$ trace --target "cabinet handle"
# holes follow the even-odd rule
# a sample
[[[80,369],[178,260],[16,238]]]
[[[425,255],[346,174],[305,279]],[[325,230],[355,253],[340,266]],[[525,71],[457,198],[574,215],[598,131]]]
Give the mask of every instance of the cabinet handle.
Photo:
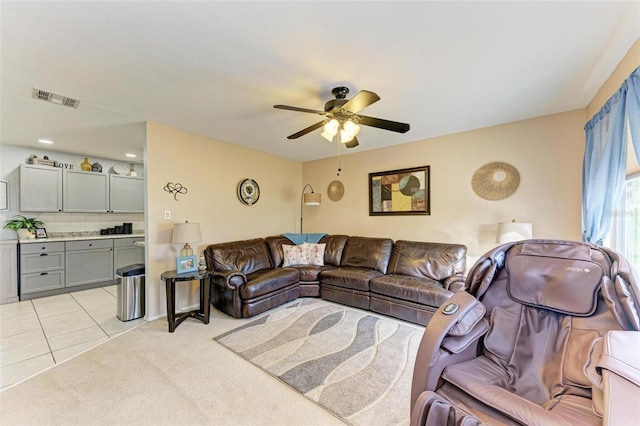
[[[43,256],[48,256],[48,254],[46,253],[42,253],[40,254],[41,258]]]
[[[44,275],[48,275],[48,273],[47,272],[43,272],[39,275],[43,276]]]

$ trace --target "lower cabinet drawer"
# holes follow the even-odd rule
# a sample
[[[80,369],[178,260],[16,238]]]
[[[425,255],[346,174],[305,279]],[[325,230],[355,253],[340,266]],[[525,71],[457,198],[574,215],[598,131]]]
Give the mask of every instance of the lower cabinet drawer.
[[[63,269],[65,260],[64,257],[64,252],[54,252],[52,253],[28,254],[21,255],[20,260],[20,268],[21,274],[25,274],[39,272],[43,272]]]
[[[21,286],[20,290],[21,294],[26,294],[36,292],[61,288],[65,286],[65,275],[64,270],[59,270],[57,271],[53,271],[21,275],[20,286]]]

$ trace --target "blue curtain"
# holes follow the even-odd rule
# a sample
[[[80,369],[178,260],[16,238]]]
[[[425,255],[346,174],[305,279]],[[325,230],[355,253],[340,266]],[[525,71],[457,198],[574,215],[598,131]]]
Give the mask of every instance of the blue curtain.
[[[586,136],[586,145],[583,165],[582,210],[583,241],[601,245],[611,228],[613,211],[618,204],[623,191],[626,167],[628,134],[627,122],[631,131],[636,157],[640,160],[640,66],[629,77],[601,109],[585,126]]]

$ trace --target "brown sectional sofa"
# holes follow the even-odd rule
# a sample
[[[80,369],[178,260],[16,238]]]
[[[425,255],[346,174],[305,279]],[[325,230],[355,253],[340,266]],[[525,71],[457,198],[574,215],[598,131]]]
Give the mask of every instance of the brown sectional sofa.
[[[284,258],[282,245],[295,245],[288,238],[277,236],[210,245],[205,250],[207,268],[214,271],[211,293],[213,306],[235,318],[248,318],[300,297],[321,297],[327,300],[376,312],[420,324],[425,325],[439,306],[455,292],[464,288],[464,273],[466,261],[466,247],[462,245],[407,241],[393,241],[387,238],[375,238],[340,235],[326,235],[318,242],[325,245],[324,266],[302,265],[282,267]]]

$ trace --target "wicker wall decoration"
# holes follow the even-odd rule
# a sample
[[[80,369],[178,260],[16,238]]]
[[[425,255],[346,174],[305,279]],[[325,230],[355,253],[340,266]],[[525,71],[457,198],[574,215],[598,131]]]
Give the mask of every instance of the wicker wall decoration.
[[[335,202],[340,201],[344,194],[344,186],[341,181],[335,180],[329,184],[327,191],[330,200]]]
[[[481,198],[492,201],[504,199],[512,195],[518,188],[520,181],[520,175],[517,169],[513,166],[507,163],[501,162],[493,162],[480,167],[474,174],[472,178],[472,189]]]

